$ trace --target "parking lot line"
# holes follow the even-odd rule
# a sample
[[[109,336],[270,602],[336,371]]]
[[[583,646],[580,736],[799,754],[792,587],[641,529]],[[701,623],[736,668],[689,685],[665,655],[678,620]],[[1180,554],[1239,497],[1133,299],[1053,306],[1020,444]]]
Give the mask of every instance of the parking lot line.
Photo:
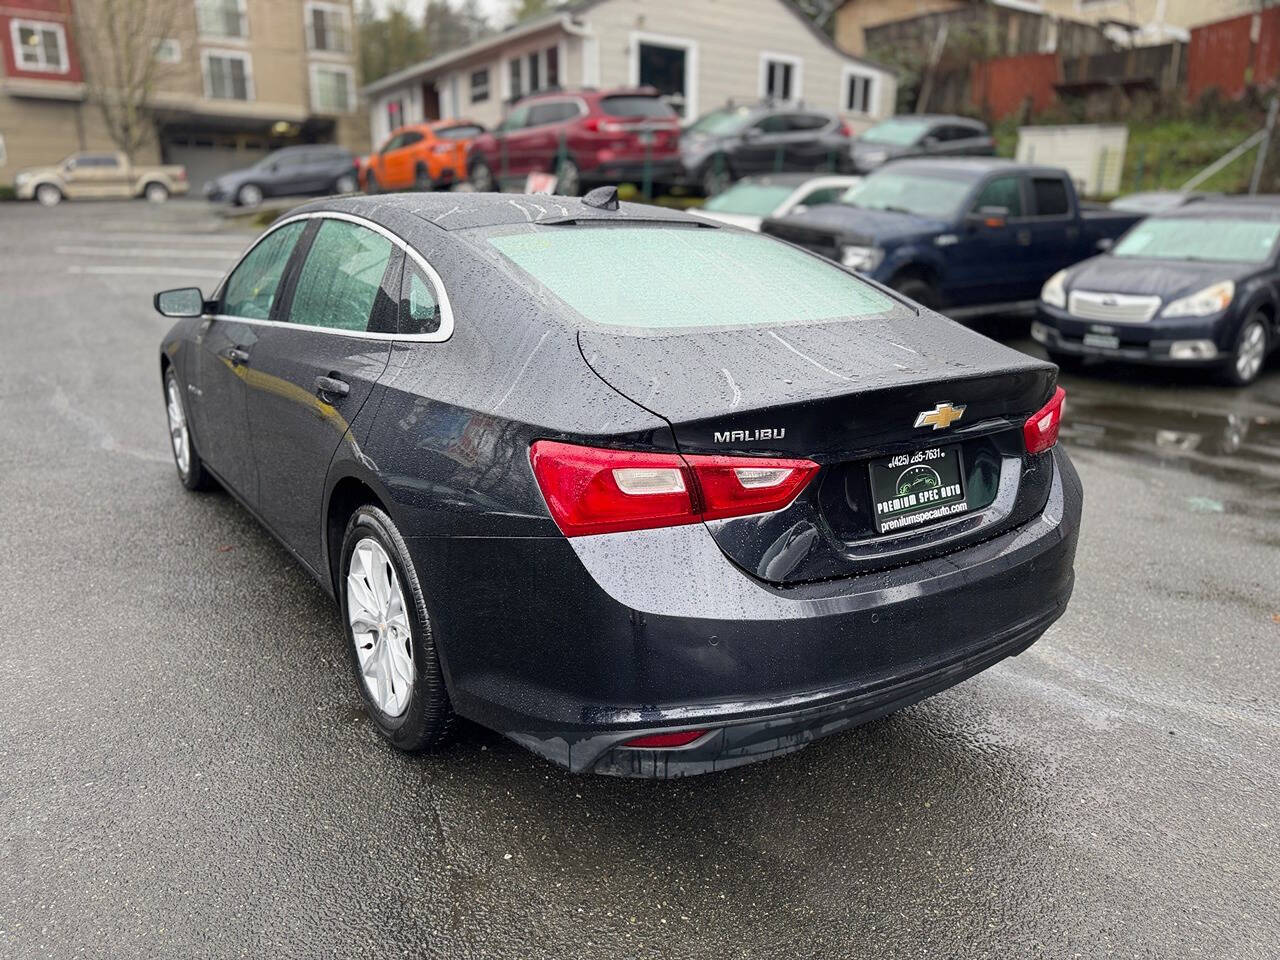
[[[226,274],[226,270],[213,270],[194,268],[133,265],[72,265],[67,268],[67,273],[82,275],[109,275],[174,276],[215,278],[220,279]]]

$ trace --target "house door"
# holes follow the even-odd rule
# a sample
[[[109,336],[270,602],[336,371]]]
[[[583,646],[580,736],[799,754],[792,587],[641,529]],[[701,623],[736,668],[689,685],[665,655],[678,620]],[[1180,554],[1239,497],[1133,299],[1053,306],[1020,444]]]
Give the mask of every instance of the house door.
[[[693,94],[690,67],[690,50],[683,46],[641,39],[637,45],[638,85],[655,87],[667,102],[684,118],[693,119]]]
[[[440,104],[439,95],[434,82],[427,82],[422,85],[423,122],[430,122],[440,119]]]

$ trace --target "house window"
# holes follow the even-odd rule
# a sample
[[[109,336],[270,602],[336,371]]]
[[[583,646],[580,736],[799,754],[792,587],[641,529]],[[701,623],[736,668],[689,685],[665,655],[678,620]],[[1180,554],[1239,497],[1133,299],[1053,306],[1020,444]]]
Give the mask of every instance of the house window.
[[[634,32],[630,36],[630,82],[632,86],[651,86],[658,90],[662,97],[681,117],[691,119],[698,116],[697,77],[697,44],[693,41],[671,36]]]
[[[801,93],[801,84],[802,62],[799,58],[777,54],[765,53],[761,55],[760,84],[760,96],[764,99],[779,102],[788,102],[800,99]]]
[[[13,19],[10,24],[15,63],[19,69],[40,72],[65,73],[69,68],[64,28],[61,24]]]
[[[513,100],[523,95],[522,77],[522,62],[518,57],[509,61],[510,96]]]
[[[560,83],[559,74],[559,66],[558,47],[554,46],[546,49],[545,53],[546,75],[546,83],[548,88],[558,87]]]
[[[196,0],[198,30],[201,35],[229,38],[245,38],[249,35],[246,8],[246,0]]]
[[[325,3],[309,3],[306,9],[307,41],[310,50],[340,53],[351,53],[351,36],[349,10],[344,6]]]
[[[236,51],[206,51],[204,55],[205,95],[211,99],[252,100],[251,60],[248,54]]]
[[[489,98],[489,69],[483,69],[471,72],[470,77],[470,102],[475,103],[486,102]]]
[[[528,88],[529,92],[536,92],[542,88],[540,77],[540,60],[538,51],[529,54],[527,58],[528,64]]]
[[[849,112],[870,115],[876,112],[876,98],[877,78],[875,74],[867,71],[846,67],[843,72],[843,81],[842,106],[844,111]]]
[[[404,124],[404,114],[403,103],[401,99],[397,98],[386,103],[386,108],[388,128],[393,131]]]
[[[154,50],[156,62],[174,65],[182,60],[182,48],[178,40],[169,38],[156,41]]]
[[[312,89],[311,94],[313,109],[321,113],[349,113],[354,107],[355,99],[353,71],[348,67],[313,64],[311,68]]]

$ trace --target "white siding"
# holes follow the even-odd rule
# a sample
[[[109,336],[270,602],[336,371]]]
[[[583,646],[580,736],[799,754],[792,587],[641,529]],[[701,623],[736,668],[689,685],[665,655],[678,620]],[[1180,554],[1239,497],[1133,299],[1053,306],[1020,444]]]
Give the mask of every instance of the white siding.
[[[798,59],[802,64],[803,101],[808,106],[840,112],[857,130],[893,113],[897,83],[892,74],[866,67],[880,75],[874,94],[876,103],[870,117],[843,110],[844,67],[854,63],[817,38],[799,18],[779,0],[608,0],[583,12],[582,18],[595,37],[599,51],[599,87],[629,85],[637,72],[633,61],[636,35],[659,35],[686,41],[696,48],[696,73],[691,98],[701,114],[734,99],[741,102],[759,99],[761,79],[761,54],[767,52]]]

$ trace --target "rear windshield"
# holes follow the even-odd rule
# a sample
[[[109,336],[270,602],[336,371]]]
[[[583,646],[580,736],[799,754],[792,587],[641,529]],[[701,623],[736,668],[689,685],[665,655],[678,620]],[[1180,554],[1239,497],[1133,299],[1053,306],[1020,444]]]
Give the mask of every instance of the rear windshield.
[[[723,192],[712,197],[705,202],[704,209],[709,211],[767,216],[775,210],[794,190],[794,186],[783,186],[754,183],[740,182]]]
[[[1261,263],[1269,258],[1280,234],[1280,223],[1260,219],[1200,218],[1151,218],[1134,227],[1113,248],[1113,256],[1188,261],[1219,261]]]
[[[492,237],[488,240],[500,253],[592,323],[605,326],[680,329],[809,322],[879,314],[893,309],[894,301],[838,267],[762,235],[683,226],[552,227]]]
[[[891,119],[875,125],[862,134],[858,139],[869,142],[900,146],[914,145],[930,128],[929,121]]]
[[[840,202],[868,209],[907,213],[924,217],[947,219],[956,215],[973,185],[971,181],[886,170],[871,175],[845,192]]]
[[[622,117],[643,117],[668,118],[677,116],[674,109],[660,98],[647,96],[613,96],[601,98],[601,108],[607,115]]]

